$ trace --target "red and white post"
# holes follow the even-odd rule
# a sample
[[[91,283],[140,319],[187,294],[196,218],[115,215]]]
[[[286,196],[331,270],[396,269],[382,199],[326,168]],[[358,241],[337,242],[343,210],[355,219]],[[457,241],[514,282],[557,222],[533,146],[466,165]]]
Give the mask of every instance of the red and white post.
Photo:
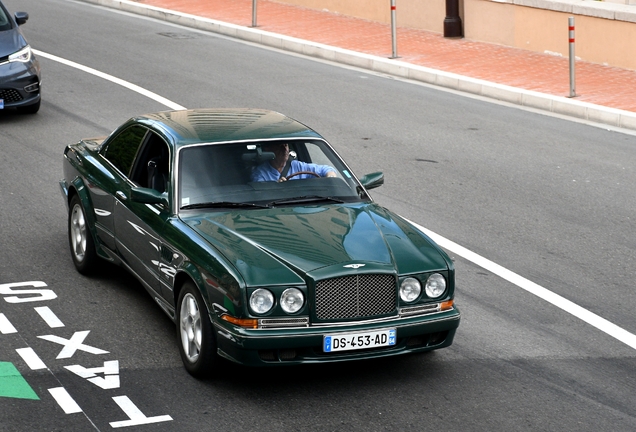
[[[569,64],[570,86],[570,93],[569,97],[576,97],[575,84],[575,30],[574,17],[568,17],[569,37]]]
[[[391,23],[392,45],[392,58],[397,58],[397,46],[396,23],[396,0],[391,0]]]

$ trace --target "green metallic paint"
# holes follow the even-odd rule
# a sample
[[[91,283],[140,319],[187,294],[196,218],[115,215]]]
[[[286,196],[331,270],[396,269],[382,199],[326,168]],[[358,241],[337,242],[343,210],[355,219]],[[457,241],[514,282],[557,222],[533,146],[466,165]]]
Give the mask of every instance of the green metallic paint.
[[[361,184],[368,190],[371,189],[376,188],[384,184],[384,174],[381,172],[375,172],[373,173],[367,174],[363,176],[359,179]]]
[[[167,207],[169,206],[168,197],[168,193],[161,193],[153,189],[143,188],[131,188],[131,194],[130,199],[135,202],[147,204],[161,204]]]
[[[89,211],[93,209],[93,206],[89,194],[84,182],[80,177],[76,177],[66,188],[67,193],[66,198],[67,207],[68,206],[73,195],[77,195],[85,211],[85,217],[87,221],[89,232],[93,239],[96,253],[101,257],[105,259],[110,259],[108,255],[103,250],[96,234],[95,221],[95,215],[93,211]]]
[[[223,253],[226,258],[239,270],[248,286],[256,286],[268,284],[296,284],[304,282],[298,275],[324,267],[355,262],[385,264],[403,274],[419,272],[448,270],[448,263],[437,247],[420,234],[417,244],[412,241],[415,232],[407,226],[397,224],[393,214],[375,204],[358,203],[305,207],[288,207],[259,210],[209,213],[184,219],[194,230]]]
[[[188,279],[192,280],[201,290],[203,298],[210,313],[212,313],[214,304],[222,305],[227,309],[231,309],[236,312],[235,316],[242,315],[244,300],[244,286],[240,273],[226,259],[219,251],[201,237],[189,226],[176,217],[170,217],[160,234],[163,240],[169,244],[180,257],[175,265],[177,272],[175,278],[172,306],[176,305],[180,286]],[[232,303],[232,308],[227,306]]]
[[[195,109],[180,111],[168,111],[144,115],[135,117],[118,129],[120,130],[134,123],[143,124],[158,132],[172,143],[175,151],[181,146],[205,142],[210,143],[232,141],[245,141],[303,137],[312,138],[323,138],[318,134],[306,126],[277,112],[257,109]]]
[[[284,364],[262,360],[256,350],[298,349],[302,356],[285,364],[337,361],[386,356],[437,349],[451,344],[460,319],[459,309],[455,308],[444,312],[401,318],[396,315],[376,320],[333,323],[305,328],[249,329],[238,327],[220,319],[220,315],[226,311],[237,317],[251,317],[246,304],[249,291],[264,285],[278,294],[286,287],[295,285],[311,296],[312,281],[359,273],[389,273],[401,278],[410,274],[423,280],[432,272],[440,272],[447,277],[449,286],[443,300],[454,298],[454,268],[451,260],[434,242],[402,218],[372,202],[324,205],[288,206],[237,211],[188,211],[177,214],[176,208],[165,205],[165,196],[138,189],[134,193],[136,204],[151,207],[160,215],[154,226],[161,254],[160,261],[169,271],[158,276],[169,289],[162,294],[174,309],[181,284],[190,279],[199,288],[218,336],[219,355],[247,365]],[[320,135],[301,123],[277,113],[261,110],[228,109],[176,111],[151,114],[131,119],[106,138],[85,140],[66,148],[63,194],[78,193],[86,210],[92,235],[95,240],[95,215],[89,190],[94,193],[96,188],[110,195],[120,190],[136,190],[129,182],[117,183],[119,174],[98,154],[111,137],[132,124],[142,124],[162,137],[168,145],[172,161],[180,146],[203,142],[256,141],[301,137],[323,139]],[[339,353],[327,356],[319,351],[324,334],[396,327],[401,346],[394,349]],[[448,335],[443,343],[432,346],[407,347],[405,337],[445,331]],[[369,188],[379,186],[384,181],[381,172],[362,177]],[[298,314],[311,317],[313,305],[306,304]],[[174,205],[174,188],[167,193],[168,203]],[[109,259],[96,240],[99,256]],[[359,269],[344,268],[348,264],[365,264]],[[270,315],[284,316],[277,305]]]

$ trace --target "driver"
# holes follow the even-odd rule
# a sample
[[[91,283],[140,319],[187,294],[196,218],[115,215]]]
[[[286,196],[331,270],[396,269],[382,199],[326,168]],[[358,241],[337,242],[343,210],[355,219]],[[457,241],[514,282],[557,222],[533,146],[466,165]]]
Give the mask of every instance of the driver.
[[[336,177],[336,172],[332,166],[308,163],[292,159],[285,175],[282,175],[288,163],[289,153],[289,145],[286,143],[276,143],[272,144],[267,144],[263,146],[263,150],[269,152],[273,152],[275,156],[273,160],[265,162],[254,168],[251,177],[251,181],[276,181],[280,182],[285,181],[290,177],[293,179],[303,179],[317,177],[311,174],[299,174],[294,176],[295,173],[306,172],[314,173],[320,177]]]

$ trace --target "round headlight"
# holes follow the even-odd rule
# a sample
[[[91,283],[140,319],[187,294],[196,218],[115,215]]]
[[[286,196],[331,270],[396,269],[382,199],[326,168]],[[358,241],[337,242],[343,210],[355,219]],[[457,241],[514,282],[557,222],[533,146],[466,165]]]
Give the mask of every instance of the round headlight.
[[[435,273],[430,275],[426,283],[425,288],[426,293],[428,297],[432,298],[436,298],[441,296],[446,290],[446,280],[440,273]]]
[[[263,314],[269,311],[273,307],[274,303],[274,295],[269,291],[265,289],[259,288],[252,293],[249,301],[250,307],[253,312],[257,314]]]
[[[409,277],[404,280],[401,284],[400,289],[400,298],[405,302],[411,302],[417,299],[420,295],[422,290],[420,282],[417,279]]]
[[[293,288],[289,288],[284,291],[281,296],[280,304],[282,309],[287,313],[292,314],[298,312],[302,307],[304,303],[304,297],[303,293],[299,289]]]

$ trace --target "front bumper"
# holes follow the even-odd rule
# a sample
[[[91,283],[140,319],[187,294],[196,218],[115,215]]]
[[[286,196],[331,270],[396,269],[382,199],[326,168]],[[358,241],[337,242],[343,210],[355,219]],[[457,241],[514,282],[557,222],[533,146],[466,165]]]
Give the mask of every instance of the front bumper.
[[[249,366],[265,366],[333,362],[384,357],[440,349],[451,345],[460,321],[460,312],[455,306],[453,309],[433,315],[388,320],[370,323],[357,323],[345,326],[314,327],[270,330],[251,330],[237,327],[223,321],[214,321],[219,355],[237,363]],[[360,350],[325,353],[322,348],[324,335],[387,329],[395,327],[397,334],[396,344],[392,346]]]
[[[69,192],[68,185],[65,179],[63,179],[59,181],[60,190],[63,198],[66,205],[67,211],[69,210],[69,201],[68,196]]]
[[[41,88],[40,67],[38,61],[34,59],[29,62],[25,63],[16,62],[0,64],[0,99],[3,99],[3,108],[15,108],[28,106],[39,102],[41,98]]]

